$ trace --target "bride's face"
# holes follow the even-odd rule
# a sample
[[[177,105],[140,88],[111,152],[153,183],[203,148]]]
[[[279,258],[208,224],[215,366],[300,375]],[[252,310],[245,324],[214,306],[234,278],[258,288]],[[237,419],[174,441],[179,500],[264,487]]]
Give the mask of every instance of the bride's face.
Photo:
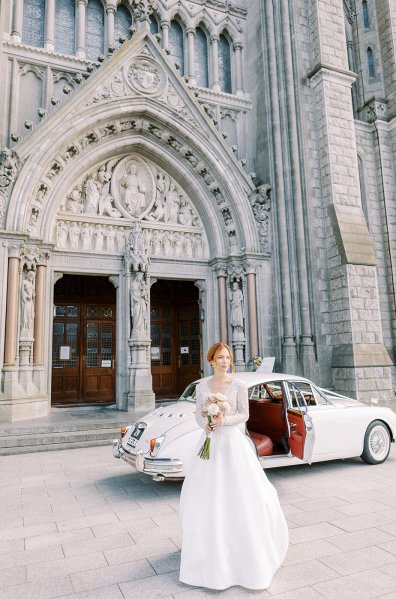
[[[230,365],[231,361],[231,357],[227,349],[223,348],[217,355],[213,361],[212,364],[214,368],[215,372],[217,370],[221,372],[226,372],[228,369]]]

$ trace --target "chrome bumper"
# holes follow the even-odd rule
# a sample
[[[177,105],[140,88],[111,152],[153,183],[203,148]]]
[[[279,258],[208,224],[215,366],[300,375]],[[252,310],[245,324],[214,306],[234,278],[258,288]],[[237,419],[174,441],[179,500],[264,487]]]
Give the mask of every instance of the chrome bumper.
[[[113,447],[113,454],[115,458],[121,458],[129,464],[135,467],[138,471],[153,475],[159,474],[168,477],[182,473],[183,468],[183,464],[179,459],[163,458],[156,458],[144,457],[141,451],[138,450],[136,454],[129,453],[123,449],[120,439],[115,439],[112,441]]]

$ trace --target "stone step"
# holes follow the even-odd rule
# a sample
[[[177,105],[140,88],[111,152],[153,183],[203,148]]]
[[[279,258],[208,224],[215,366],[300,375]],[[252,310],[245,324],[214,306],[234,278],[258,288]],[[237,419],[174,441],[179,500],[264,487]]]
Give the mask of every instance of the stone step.
[[[107,427],[93,428],[91,423],[90,428],[85,428],[82,430],[64,430],[56,432],[47,430],[39,433],[30,429],[30,433],[22,434],[20,429],[14,429],[11,435],[0,437],[0,455],[6,455],[39,451],[68,449],[67,448],[87,447],[106,444],[110,444],[111,440],[118,437],[120,428],[119,423],[114,423],[114,426]]]
[[[1,438],[17,435],[28,435],[32,434],[37,435],[47,433],[55,433],[79,431],[87,430],[117,428],[118,432],[122,425],[127,425],[131,424],[131,417],[126,414],[125,421],[114,420],[92,420],[72,422],[69,420],[52,424],[40,425],[35,423],[28,426],[19,426],[7,427],[7,425],[0,425],[0,447],[1,447]]]
[[[109,450],[111,453],[110,440],[108,439],[94,439],[96,440],[74,441],[64,444],[54,443],[46,445],[28,445],[16,447],[0,447],[0,456],[14,455],[50,451],[56,451],[80,448],[97,447],[105,445],[109,445]]]

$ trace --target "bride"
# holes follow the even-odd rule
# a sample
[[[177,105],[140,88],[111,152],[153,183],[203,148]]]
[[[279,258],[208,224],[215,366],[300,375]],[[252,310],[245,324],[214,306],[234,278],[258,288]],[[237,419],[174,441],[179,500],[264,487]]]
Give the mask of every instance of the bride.
[[[196,420],[204,431],[188,469],[181,492],[180,513],[182,540],[180,580],[186,584],[220,590],[236,585],[252,589],[264,589],[269,586],[272,578],[284,559],[288,546],[288,529],[275,489],[268,480],[244,432],[244,424],[249,416],[247,389],[241,381],[228,376],[227,371],[234,364],[230,347],[223,343],[215,343],[209,349],[207,358],[213,369],[213,376],[201,380],[196,387]],[[202,413],[207,399],[217,393],[223,394],[231,409],[228,416],[212,416],[212,425]],[[212,432],[209,459],[200,459],[198,452],[207,434]]]

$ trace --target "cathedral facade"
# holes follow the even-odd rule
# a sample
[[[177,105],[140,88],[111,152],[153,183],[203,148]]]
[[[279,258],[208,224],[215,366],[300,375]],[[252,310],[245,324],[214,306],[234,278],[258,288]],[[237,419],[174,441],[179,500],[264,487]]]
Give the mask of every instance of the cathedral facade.
[[[386,1],[300,0],[188,0],[13,0],[0,8],[0,238],[0,422],[45,416],[53,405],[116,404],[117,409],[151,408],[156,398],[177,396],[187,383],[208,372],[204,357],[209,344],[220,338],[232,345],[237,370],[253,369],[255,358],[275,356],[275,370],[300,374],[359,399],[390,401],[395,387],[396,126],[396,11]]]

